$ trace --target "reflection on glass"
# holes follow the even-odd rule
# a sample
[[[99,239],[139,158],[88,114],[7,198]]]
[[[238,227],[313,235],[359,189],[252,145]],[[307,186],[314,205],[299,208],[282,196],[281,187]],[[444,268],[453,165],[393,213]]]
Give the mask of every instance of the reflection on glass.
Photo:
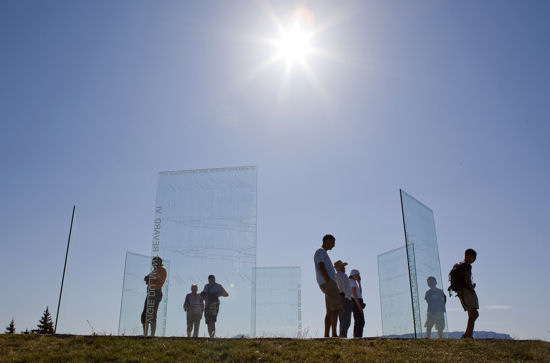
[[[382,328],[384,336],[414,335],[409,277],[407,265],[407,259],[405,247],[401,247],[379,255],[378,258],[378,268],[380,299],[382,322]]]
[[[425,336],[423,329],[427,320],[427,314],[428,308],[427,301],[419,296],[419,288],[423,290],[428,277],[432,276],[438,281],[442,281],[441,276],[441,271],[435,227],[434,216],[432,210],[405,192],[401,190],[401,201],[405,234],[406,247],[412,298],[413,317],[415,333],[416,338]],[[443,312],[443,317],[446,322],[446,314]]]
[[[118,334],[121,335],[143,335],[143,327],[141,321],[141,317],[147,292],[147,285],[143,278],[150,273],[152,268],[151,257],[144,255],[126,252],[123,282],[123,287],[120,312]],[[156,335],[161,336],[165,335],[166,327],[166,314],[168,290],[168,283],[169,279],[167,279],[162,289],[163,297],[160,303],[157,314],[157,320]],[[169,277],[170,267],[170,262],[164,258],[163,264],[167,270]]]
[[[443,338],[443,333],[445,326],[445,311],[446,297],[442,289],[437,288],[437,279],[433,276],[429,276],[427,279],[427,284],[429,288],[425,293],[424,299],[427,304],[427,317],[424,325],[426,328],[426,337],[431,338],[431,329],[435,326],[439,338]]]
[[[284,337],[295,338],[301,336],[301,286],[300,267],[258,267],[256,271],[256,336],[261,337]]]
[[[208,276],[212,274],[216,276],[216,281],[225,287],[229,296],[221,300],[216,325],[216,337],[230,337],[252,334],[255,313],[252,294],[256,261],[256,167],[239,167],[237,168],[207,169],[159,173],[153,227],[152,252],[171,262],[171,269],[168,281],[170,290],[167,307],[166,320],[166,336],[181,336],[186,334],[186,314],[182,306],[191,284],[197,284],[200,291],[208,281]],[[205,335],[206,329],[201,329],[201,336]]]

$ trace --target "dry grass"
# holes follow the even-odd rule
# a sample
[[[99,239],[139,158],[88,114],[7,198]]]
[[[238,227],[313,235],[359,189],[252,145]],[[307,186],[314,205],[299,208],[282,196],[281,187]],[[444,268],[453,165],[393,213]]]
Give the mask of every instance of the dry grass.
[[[550,362],[550,343],[541,341],[491,340],[466,341],[462,340],[426,340],[368,339],[355,340],[349,339],[229,339],[148,338],[108,336],[51,336],[29,335],[0,335],[0,360],[5,361],[164,361],[200,362],[221,361],[243,362],[254,361],[281,362],[295,361],[306,362],[407,361],[437,362],[446,361],[478,362],[483,361],[505,362],[532,361]]]

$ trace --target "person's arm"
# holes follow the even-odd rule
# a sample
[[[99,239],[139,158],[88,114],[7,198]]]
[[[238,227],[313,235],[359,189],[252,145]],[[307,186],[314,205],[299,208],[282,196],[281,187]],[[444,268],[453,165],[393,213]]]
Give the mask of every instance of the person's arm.
[[[144,280],[148,286],[149,284],[149,274],[144,277]]]
[[[362,307],[358,299],[357,294],[357,288],[354,286],[352,286],[352,297],[356,304],[360,312],[364,312],[363,311]]]
[[[220,296],[224,297],[228,297],[229,295],[226,290],[222,287],[222,291],[220,295]]]
[[[327,283],[330,279],[324,263],[322,260],[318,265],[319,265],[319,269],[321,273],[321,274]]]
[[[184,311],[188,311],[190,306],[189,299],[189,295],[186,295],[185,301],[184,304]]]
[[[465,285],[468,289],[473,290],[474,290],[474,287],[472,283],[471,276],[471,266],[470,269],[466,268],[465,275]]]

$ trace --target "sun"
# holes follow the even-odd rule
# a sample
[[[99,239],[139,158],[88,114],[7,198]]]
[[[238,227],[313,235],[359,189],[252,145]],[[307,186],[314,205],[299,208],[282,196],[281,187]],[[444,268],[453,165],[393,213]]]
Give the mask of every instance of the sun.
[[[270,38],[266,38],[259,36],[250,36],[255,40],[270,47],[271,52],[270,56],[251,69],[245,80],[250,80],[279,63],[284,63],[284,68],[278,94],[278,100],[284,99],[289,90],[293,72],[300,71],[304,74],[314,88],[323,98],[328,99],[324,86],[311,65],[313,58],[324,58],[330,60],[337,58],[334,53],[319,47],[320,34],[338,21],[333,20],[317,25],[311,10],[305,6],[299,6],[292,11],[289,16],[282,20],[270,7],[265,11],[276,31],[275,36]]]
[[[293,63],[297,61],[303,63],[307,54],[310,50],[310,46],[309,42],[311,37],[311,34],[303,30],[300,23],[295,23],[291,29],[281,29],[280,31],[281,35],[276,44],[278,49],[277,57],[286,60],[287,63]]]

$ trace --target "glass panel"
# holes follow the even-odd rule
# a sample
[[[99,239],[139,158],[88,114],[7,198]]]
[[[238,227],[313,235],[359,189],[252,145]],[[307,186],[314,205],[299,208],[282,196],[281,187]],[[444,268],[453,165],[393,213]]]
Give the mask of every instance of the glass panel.
[[[172,265],[169,282],[170,286],[170,295],[167,306],[166,334],[172,336],[186,334],[186,315],[183,309],[184,300],[192,284],[199,284],[199,293],[207,282],[209,274],[215,274],[216,282],[221,284],[230,295],[220,298],[220,306],[216,326],[216,337],[232,337],[240,335],[252,335],[256,305],[252,303],[252,293],[256,263],[256,167],[239,167],[237,168],[207,169],[159,173],[156,200],[152,245],[152,254],[171,261]],[[200,335],[204,336],[206,331],[203,319]]]
[[[263,337],[284,337],[295,338],[301,336],[301,286],[300,267],[262,267],[256,269],[256,336]]]
[[[405,192],[401,190],[401,200],[406,243],[409,272],[413,305],[413,312],[416,334],[417,337],[426,337],[425,326],[428,306],[426,298],[434,297],[438,296],[433,289],[430,293],[426,294],[430,288],[427,282],[428,277],[434,278],[437,285],[433,288],[445,290],[442,278],[435,227],[434,216],[432,210]],[[443,313],[443,316],[439,320],[443,322],[444,326],[444,335],[447,331],[446,313]],[[442,305],[432,298],[433,306]],[[432,321],[435,314],[432,314]]]
[[[409,335],[414,336],[414,331],[411,299],[409,277],[407,265],[407,259],[405,247],[401,247],[382,254],[378,256],[378,265],[379,285],[383,335],[388,336]]]
[[[151,256],[149,256],[127,252],[126,255],[123,282],[123,287],[119,320],[118,335],[143,335],[143,330],[141,322],[141,317],[147,292],[147,286],[143,278],[152,271],[152,267]],[[166,311],[168,298],[168,278],[162,289],[163,297],[160,303],[157,314],[157,321],[156,336],[164,336],[166,327]],[[170,266],[170,262],[163,259],[163,264],[166,268],[169,276]]]

